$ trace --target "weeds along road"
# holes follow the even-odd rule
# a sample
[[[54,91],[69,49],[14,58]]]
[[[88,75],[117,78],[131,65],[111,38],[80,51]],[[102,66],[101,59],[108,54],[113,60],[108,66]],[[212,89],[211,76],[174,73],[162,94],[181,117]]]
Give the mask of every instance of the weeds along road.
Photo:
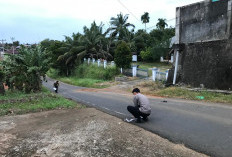
[[[152,108],[152,113],[149,118],[149,122],[138,124],[134,124],[161,136],[175,143],[183,144],[188,147],[202,153],[212,156],[223,157],[227,157],[231,156],[232,152],[232,105],[213,104],[190,101],[171,99],[165,99],[167,102],[160,98],[149,97]],[[108,90],[94,90],[60,83],[59,94],[67,98],[70,98],[76,101],[96,108],[107,113],[120,118],[124,118],[132,116],[126,110],[128,105],[133,105],[132,100],[132,93],[124,94]],[[48,78],[48,82],[44,82],[43,85],[52,90],[53,86],[54,80]]]

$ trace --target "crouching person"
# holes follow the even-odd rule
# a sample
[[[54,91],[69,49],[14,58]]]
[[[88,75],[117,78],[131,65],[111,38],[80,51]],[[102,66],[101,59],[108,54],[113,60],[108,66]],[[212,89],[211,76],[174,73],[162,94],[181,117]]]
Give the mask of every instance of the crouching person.
[[[141,116],[143,120],[146,121],[148,120],[148,117],[151,113],[151,109],[148,98],[142,94],[141,94],[139,89],[138,88],[134,88],[132,92],[134,96],[133,98],[134,106],[127,106],[127,110],[136,118],[136,122],[139,123],[141,122]]]

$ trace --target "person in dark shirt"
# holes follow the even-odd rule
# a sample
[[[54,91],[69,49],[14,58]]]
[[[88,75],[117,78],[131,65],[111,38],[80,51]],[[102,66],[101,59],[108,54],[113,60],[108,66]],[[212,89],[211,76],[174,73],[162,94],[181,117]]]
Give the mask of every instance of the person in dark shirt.
[[[56,81],[54,84],[54,89],[56,93],[58,93],[59,81]]]

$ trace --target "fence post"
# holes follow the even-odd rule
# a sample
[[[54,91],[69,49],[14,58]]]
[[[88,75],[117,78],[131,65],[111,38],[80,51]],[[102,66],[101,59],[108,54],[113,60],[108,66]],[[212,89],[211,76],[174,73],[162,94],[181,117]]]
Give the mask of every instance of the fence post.
[[[88,58],[88,65],[90,62],[90,58]]]
[[[132,73],[133,77],[136,77],[137,69],[137,65],[134,65],[132,68]]]
[[[111,61],[111,66],[114,66],[114,61]]]
[[[105,69],[107,65],[107,61],[105,60],[104,60],[104,67]]]
[[[173,55],[171,55],[171,61],[169,62],[173,63]]]
[[[93,58],[92,61],[93,65],[95,62],[95,58]]]
[[[160,62],[161,62],[165,61],[163,60],[163,56],[160,57]]]
[[[98,62],[98,68],[100,65],[100,59],[98,59],[97,64]]]
[[[156,79],[157,68],[152,68],[152,80],[155,81]]]
[[[123,69],[121,68],[120,67],[121,75],[123,73]]]
[[[168,78],[168,76],[169,70],[170,69],[166,70],[166,82]]]

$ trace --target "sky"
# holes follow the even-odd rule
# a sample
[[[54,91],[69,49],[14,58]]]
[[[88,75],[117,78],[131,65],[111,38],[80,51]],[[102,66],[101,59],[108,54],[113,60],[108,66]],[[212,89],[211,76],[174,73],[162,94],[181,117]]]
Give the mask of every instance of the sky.
[[[147,25],[148,31],[154,29],[159,17],[167,20],[168,25],[174,27],[175,25],[176,7],[178,7],[202,1],[203,0],[0,0],[0,40],[4,39],[7,43],[12,43],[12,37],[14,41],[20,41],[21,44],[30,43],[30,44],[37,43],[45,39],[58,40],[64,40],[64,36],[70,36],[74,33],[78,32],[83,33],[83,27],[85,26],[89,27],[94,20],[99,25],[102,21],[105,31],[109,26],[110,17],[117,17],[117,14],[122,13],[124,15],[129,14],[129,18],[128,21],[136,26],[136,30],[145,28],[141,21],[141,16],[146,12],[148,12],[150,17],[150,21]]]

